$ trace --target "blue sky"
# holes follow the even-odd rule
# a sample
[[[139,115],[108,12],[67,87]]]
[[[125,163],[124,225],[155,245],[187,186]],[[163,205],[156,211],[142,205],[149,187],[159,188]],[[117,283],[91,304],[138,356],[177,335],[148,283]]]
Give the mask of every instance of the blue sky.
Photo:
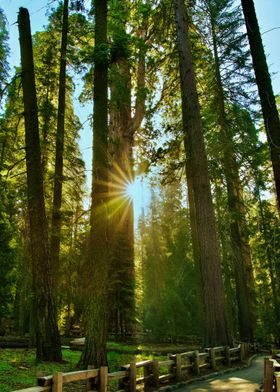
[[[280,94],[280,52],[279,48],[280,40],[280,0],[255,0],[255,5],[264,44],[268,60],[269,69],[272,76],[272,81],[275,94]],[[17,14],[19,7],[24,7],[28,9],[30,14],[32,33],[42,30],[43,26],[47,24],[47,18],[46,14],[49,9],[57,3],[57,0],[0,0],[0,7],[5,11],[9,26],[11,55],[10,60],[11,68],[19,64],[18,28],[16,22],[17,18]],[[90,179],[91,159],[91,131],[89,126],[85,126],[81,133],[80,145],[84,160],[86,161],[86,165]],[[140,181],[136,184],[134,201],[136,217],[140,214],[141,206],[145,204],[145,199],[149,199],[146,194],[145,186]],[[76,114],[79,116],[82,123],[87,119],[88,115],[91,111],[91,105],[82,108],[78,103],[75,104]],[[85,4],[90,4],[90,0],[85,0]]]
[[[4,9],[6,15],[9,23],[10,39],[12,65],[17,65],[19,61],[18,33],[16,23],[18,9],[22,6],[28,8],[30,13],[32,33],[33,32],[41,30],[43,25],[47,23],[46,13],[49,8],[57,3],[57,0],[0,0],[0,7]],[[275,93],[280,95],[280,52],[279,48],[280,38],[280,28],[263,34],[263,41],[265,46],[271,73],[278,72],[278,75],[273,76],[273,84]],[[280,27],[280,0],[255,0],[255,5],[260,26],[262,33],[276,27]],[[86,0],[86,3],[90,4],[90,0]]]

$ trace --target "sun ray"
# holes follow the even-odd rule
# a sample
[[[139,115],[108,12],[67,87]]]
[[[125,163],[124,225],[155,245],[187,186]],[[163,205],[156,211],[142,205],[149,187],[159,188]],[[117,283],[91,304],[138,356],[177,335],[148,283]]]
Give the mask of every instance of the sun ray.
[[[126,220],[137,203],[138,206],[142,193],[142,182],[138,179],[134,177],[132,170],[128,169],[125,170],[117,164],[113,163],[109,172],[109,176],[108,181],[100,180],[96,183],[101,186],[100,192],[97,197],[103,199],[102,205],[98,207],[95,213],[99,215],[104,208],[106,208],[109,219],[114,219],[114,216],[118,217],[114,223],[116,225],[116,229],[121,229],[122,225],[124,225]]]

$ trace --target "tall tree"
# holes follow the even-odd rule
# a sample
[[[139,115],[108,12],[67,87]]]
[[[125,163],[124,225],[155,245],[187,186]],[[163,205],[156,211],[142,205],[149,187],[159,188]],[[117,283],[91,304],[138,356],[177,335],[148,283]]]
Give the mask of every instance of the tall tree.
[[[271,158],[274,175],[275,186],[276,190],[278,210],[280,216],[280,120],[272,85],[265,54],[257,18],[253,0],[241,0],[251,52],[256,79],[256,81],[259,93],[264,121]]]
[[[136,83],[136,96],[134,110],[134,115],[132,115],[132,66],[130,57],[132,49],[127,28],[128,12],[124,4],[115,4],[115,8],[112,7],[111,12],[116,14],[117,19],[112,21],[112,61],[110,77],[110,113],[109,134],[110,144],[109,148],[110,156],[110,172],[111,216],[110,230],[112,238],[111,248],[112,266],[112,273],[115,283],[115,289],[112,293],[112,330],[122,336],[132,332],[135,313],[134,289],[135,285],[134,256],[134,235],[133,202],[125,193],[127,186],[134,181],[133,152],[135,134],[139,128],[143,119],[145,110],[145,45],[146,23],[140,30],[139,26],[136,33],[138,44],[135,49],[137,62]],[[140,12],[138,16],[143,17]]]
[[[57,120],[56,145],[55,167],[52,214],[51,234],[50,245],[51,267],[55,288],[57,285],[57,276],[59,268],[59,254],[60,248],[61,226],[61,216],[62,194],[63,172],[64,135],[65,131],[65,108],[66,86],[66,67],[67,45],[68,23],[68,0],[64,0],[63,9],[62,31],[61,42],[59,84],[58,109]]]
[[[233,86],[227,86],[229,75],[225,81],[222,76],[223,60],[227,65],[231,63],[233,70],[235,61],[239,66],[238,73],[242,75],[241,63],[245,63],[246,59],[241,50],[241,56],[239,51],[242,46],[242,36],[238,31],[240,17],[239,10],[231,11],[232,5],[232,0],[221,0],[217,1],[205,0],[206,11],[209,17],[209,38],[211,42],[213,51],[215,81],[214,90],[214,101],[217,114],[217,122],[220,129],[220,142],[223,153],[222,163],[226,181],[228,204],[228,208],[230,215],[230,232],[232,252],[232,259],[235,273],[236,291],[238,310],[239,328],[240,338],[244,341],[253,341],[253,299],[254,283],[250,249],[247,232],[243,195],[243,191],[239,175],[239,168],[234,149],[234,136],[228,112],[231,105],[227,104],[226,97],[226,89],[230,90],[229,94],[238,96],[238,92],[234,91]]]
[[[39,134],[38,114],[35,81],[32,44],[29,16],[28,10],[24,8],[20,8],[18,17],[22,70],[22,81],[24,108],[25,128],[25,138],[27,182],[28,209],[30,224],[31,248],[33,283],[33,288],[36,313],[35,327],[36,333],[36,350],[37,359],[44,360],[61,361],[61,356],[60,339],[57,326],[56,317],[56,308],[53,294],[52,279],[50,271],[50,263],[48,247],[48,236],[44,197],[42,167]]]
[[[110,261],[108,247],[108,161],[108,122],[107,109],[108,95],[107,91],[108,81],[108,70],[107,23],[107,0],[94,0],[95,22],[95,40],[94,63],[94,98],[93,139],[92,185],[92,198],[90,222],[90,233],[88,254],[87,259],[89,271],[88,276],[88,300],[86,306],[86,333],[85,348],[81,358],[80,365],[84,367],[91,365],[99,367],[107,364],[106,350],[108,309],[108,296]]]
[[[179,56],[182,102],[183,127],[185,134],[184,142],[186,154],[186,165],[188,189],[190,208],[194,254],[195,259],[198,266],[201,278],[204,316],[204,345],[209,346],[214,346],[218,344],[228,345],[232,344],[226,312],[225,295],[223,284],[218,242],[216,231],[214,211],[212,201],[208,171],[207,159],[203,137],[203,133],[200,112],[191,47],[189,37],[189,22],[186,8],[183,0],[174,0],[174,4],[177,32],[177,40]]]

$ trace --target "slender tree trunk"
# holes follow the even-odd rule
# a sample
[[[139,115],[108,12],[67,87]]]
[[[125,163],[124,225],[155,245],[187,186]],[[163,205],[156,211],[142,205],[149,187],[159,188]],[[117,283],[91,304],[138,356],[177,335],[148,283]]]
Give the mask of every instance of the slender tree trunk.
[[[85,315],[86,315],[86,335],[85,346],[80,363],[83,368],[92,365],[99,367],[107,364],[106,348],[108,316],[108,297],[110,262],[108,247],[109,243],[108,232],[108,142],[107,107],[108,63],[106,51],[103,50],[107,43],[107,1],[103,0],[94,0],[95,20],[95,56],[94,79],[94,105],[93,156],[92,189],[92,199],[90,223],[90,230],[88,264],[89,271],[88,296]]]
[[[50,250],[52,275],[54,279],[54,288],[57,290],[59,266],[60,240],[61,234],[61,225],[62,221],[61,214],[62,194],[63,174],[63,161],[64,145],[65,123],[65,106],[66,84],[66,67],[67,45],[68,23],[68,0],[64,0],[63,17],[62,27],[61,48],[59,83],[58,111],[57,118],[56,147],[55,167],[53,196],[52,217],[51,231]]]
[[[37,359],[41,360],[60,361],[61,357],[60,340],[56,320],[56,310],[54,298],[52,290],[52,281],[50,271],[50,263],[48,249],[48,241],[47,224],[45,210],[41,156],[39,136],[39,128],[34,69],[32,45],[29,17],[28,10],[20,7],[18,19],[20,40],[22,71],[22,81],[24,108],[27,179],[28,213],[29,212],[31,244],[32,269],[34,300],[36,303],[36,337]]]
[[[264,121],[271,158],[274,176],[278,208],[278,212],[280,215],[280,121],[272,86],[271,79],[269,72],[265,54],[258,23],[253,0],[241,0],[250,47],[256,79],[258,89],[259,93]]]
[[[220,138],[223,151],[223,164],[227,187],[228,208],[230,215],[230,232],[233,264],[235,275],[237,303],[238,307],[239,332],[241,341],[253,341],[253,327],[254,323],[253,310],[254,282],[250,248],[248,240],[243,204],[242,189],[239,177],[238,165],[235,158],[233,148],[233,137],[227,119],[224,96],[224,90],[220,70],[220,61],[217,44],[215,22],[212,15],[210,15],[211,21],[211,29],[213,41],[213,46],[215,66],[216,86],[216,98],[218,117],[218,122],[221,132]]]
[[[204,309],[204,345],[209,346],[214,346],[218,344],[231,345],[232,341],[230,334],[226,311],[225,294],[223,284],[218,242],[215,224],[215,219],[210,188],[210,182],[208,172],[207,159],[203,137],[203,133],[193,63],[191,48],[188,33],[188,19],[185,5],[183,0],[174,0],[180,68],[181,82],[183,124],[185,135],[186,164],[188,188],[191,195],[190,204],[192,221],[192,228],[196,261],[200,271]]]

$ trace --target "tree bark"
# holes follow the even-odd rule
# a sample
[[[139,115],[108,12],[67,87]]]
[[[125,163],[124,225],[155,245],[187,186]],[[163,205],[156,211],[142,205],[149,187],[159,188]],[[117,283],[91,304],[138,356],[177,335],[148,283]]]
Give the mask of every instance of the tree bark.
[[[108,70],[107,49],[107,1],[103,0],[94,0],[95,20],[95,53],[94,76],[94,107],[93,130],[93,151],[92,174],[92,198],[90,222],[90,228],[89,249],[87,258],[88,266],[88,295],[85,313],[86,317],[86,331],[85,348],[81,358],[80,365],[85,368],[89,365],[93,365],[98,367],[107,365],[106,347],[108,318],[108,297],[110,262],[108,247],[109,243],[108,222],[108,137],[107,111],[108,95],[107,89],[108,83]]]
[[[278,213],[280,216],[280,121],[274,94],[263,45],[253,0],[241,0],[251,52],[258,90],[260,98],[262,111],[264,120],[264,124],[266,131],[268,143],[270,150],[271,160],[273,169],[277,201],[278,209]]]
[[[218,117],[218,123],[221,132],[220,139],[223,151],[223,165],[227,188],[228,209],[230,216],[230,233],[233,265],[235,276],[240,339],[243,341],[253,341],[253,330],[254,320],[253,311],[254,281],[251,257],[251,252],[248,239],[246,226],[242,187],[240,182],[238,166],[233,149],[233,137],[228,123],[225,106],[224,91],[220,69],[220,61],[217,44],[215,21],[210,8],[210,17],[215,67],[215,82],[216,98]]]
[[[128,58],[124,56],[117,58],[111,69],[111,87],[109,137],[111,142],[109,147],[111,167],[110,172],[111,224],[110,222],[112,241],[111,251],[112,263],[112,276],[114,276],[115,288],[112,292],[112,316],[111,324],[112,332],[116,332],[123,339],[126,333],[133,333],[133,328],[135,313],[135,279],[134,256],[134,230],[133,201],[125,195],[127,184],[134,182],[133,155],[134,135],[139,128],[143,119],[145,111],[145,52],[141,47],[138,54],[137,90],[134,115],[132,118],[131,97],[131,66]],[[146,27],[138,31],[139,38],[145,40]],[[124,24],[120,27],[125,31],[125,22]]]
[[[128,59],[121,58],[116,61],[112,68],[111,96],[110,105],[110,124],[109,128],[110,144],[110,159],[111,163],[110,174],[110,190],[111,206],[110,211],[111,215],[110,222],[111,229],[110,232],[112,244],[111,252],[112,262],[112,271],[113,281],[115,282],[111,297],[112,301],[112,310],[113,322],[111,325],[112,331],[123,337],[127,333],[132,331],[132,323],[135,312],[134,293],[135,276],[134,265],[134,238],[133,215],[133,201],[126,196],[126,186],[134,180],[132,151],[134,134],[131,131],[131,81],[130,68]]]
[[[65,135],[65,106],[66,84],[66,65],[67,45],[68,23],[68,0],[64,0],[62,29],[61,44],[60,73],[59,76],[59,87],[58,108],[57,121],[56,144],[55,169],[54,180],[53,199],[52,212],[51,235],[50,245],[51,267],[52,273],[54,280],[54,287],[57,291],[57,283],[59,268],[60,239],[61,233],[61,226],[62,220],[61,213],[62,195],[63,173],[64,133]]]
[[[174,0],[179,56],[182,102],[183,127],[185,134],[184,142],[186,154],[186,164],[188,191],[190,196],[190,204],[192,223],[192,231],[194,246],[194,253],[201,277],[201,285],[204,310],[204,345],[213,347],[218,344],[227,345],[232,344],[226,312],[225,295],[223,284],[218,242],[215,224],[215,219],[210,188],[210,182],[208,172],[207,159],[203,137],[203,133],[193,63],[192,55],[188,31],[188,20],[186,8],[183,0]]]
[[[22,71],[22,81],[24,108],[26,155],[28,208],[30,224],[33,288],[36,313],[36,346],[37,350],[36,354],[38,360],[61,361],[60,339],[56,321],[56,308],[52,288],[52,281],[50,271],[50,264],[48,248],[48,236],[43,187],[43,181],[39,133],[38,115],[33,58],[32,42],[28,10],[24,8],[20,8],[18,18]]]

